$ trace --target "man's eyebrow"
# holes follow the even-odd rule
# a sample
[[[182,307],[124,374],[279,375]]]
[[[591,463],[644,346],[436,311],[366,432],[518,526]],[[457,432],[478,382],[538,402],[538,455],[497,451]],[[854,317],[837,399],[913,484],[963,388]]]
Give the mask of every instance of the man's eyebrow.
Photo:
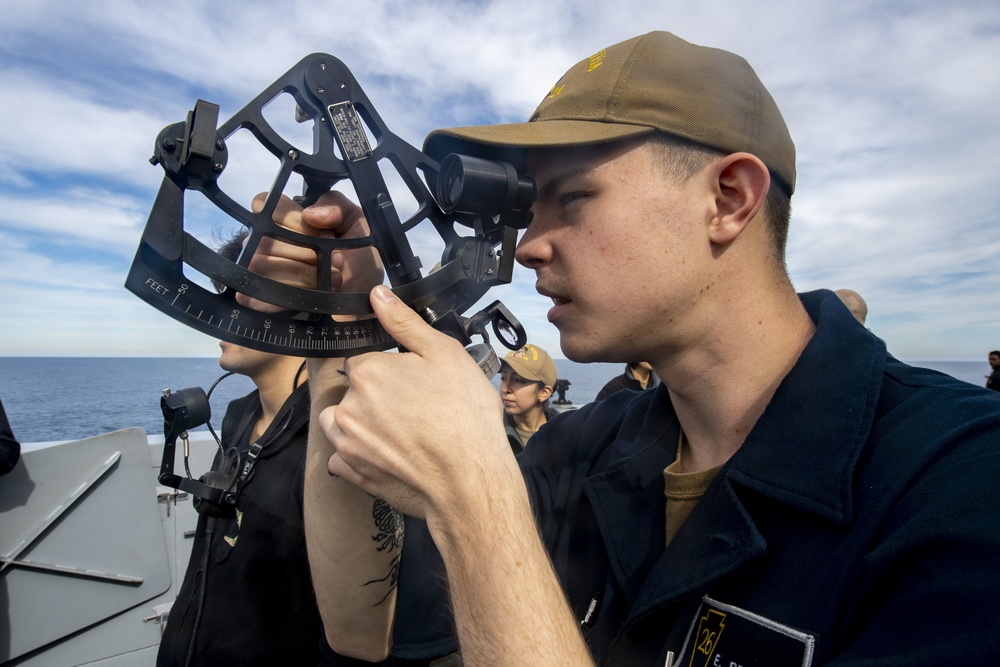
[[[558,190],[568,181],[586,174],[591,169],[583,167],[579,167],[557,175],[551,178],[539,187],[536,200],[545,200],[553,197]]]

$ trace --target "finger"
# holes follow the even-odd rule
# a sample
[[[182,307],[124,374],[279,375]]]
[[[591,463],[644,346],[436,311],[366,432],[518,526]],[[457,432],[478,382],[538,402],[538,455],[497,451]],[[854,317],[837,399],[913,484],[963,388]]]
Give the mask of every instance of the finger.
[[[328,461],[328,471],[330,475],[337,477],[361,487],[362,478],[351,468],[343,460],[339,453],[334,453]]]
[[[304,209],[283,194],[276,202],[271,216],[275,223],[294,232],[321,238],[364,238],[368,236],[368,227],[361,209],[340,192],[332,191],[323,194],[313,206]],[[249,271],[295,288],[316,289],[320,283],[317,273],[319,264],[318,249],[269,236],[257,238],[253,256],[248,264]],[[373,246],[358,248],[333,250],[330,259],[330,286],[333,291],[365,292],[382,282],[384,273],[380,258]],[[236,300],[242,305],[264,312],[275,312],[283,309],[239,293]],[[268,193],[261,193],[252,200],[251,209],[258,213],[264,209]]]
[[[279,225],[296,232],[309,235],[316,235],[319,230],[305,223],[302,218],[302,208],[286,195],[281,195],[278,199],[272,212],[272,220]],[[251,212],[260,213],[263,209],[268,193],[258,193],[251,202]]]
[[[381,259],[374,247],[338,250],[333,251],[331,258],[331,282],[333,289],[352,292],[369,292],[374,286],[383,282],[384,276],[384,271]]]
[[[453,345],[461,348],[460,343],[453,338],[435,330],[428,324],[411,308],[405,304],[385,285],[378,285],[370,292],[370,301],[377,318],[392,338],[409,351],[425,357],[430,356],[437,347],[443,345]]]
[[[370,496],[378,496],[377,492],[368,479],[358,473],[348,465],[342,458],[339,453],[334,453],[330,458],[328,462],[328,473],[332,476],[351,484],[359,488]]]
[[[322,195],[314,205],[303,209],[286,197],[280,198],[273,213],[275,222],[294,231],[313,236],[329,238],[362,238],[368,236],[368,227],[362,210],[341,192],[331,191]],[[335,249],[332,254],[331,286],[333,290],[366,291],[382,281],[383,271],[380,259],[374,248],[370,246],[356,249]],[[315,267],[318,263],[313,249],[266,237],[261,239],[255,256],[263,256],[266,262],[275,257]],[[275,280],[314,289],[317,283],[313,274],[303,274],[300,281],[295,271],[305,268],[292,266],[285,269],[267,266],[267,271],[273,271]],[[254,210],[260,210],[263,204],[263,194],[254,200]],[[263,269],[265,265],[255,263],[250,270]]]
[[[317,203],[303,211],[303,219],[311,226],[322,228],[324,232],[340,239],[369,237],[369,229],[362,209],[348,199],[343,193],[332,191],[321,196]],[[331,259],[331,286],[333,290],[366,291],[382,281],[384,274],[380,258],[372,245],[365,248],[334,250]]]
[[[280,268],[282,262],[276,262],[277,266],[270,265],[271,260],[281,260],[315,266],[317,262],[315,250],[267,236],[260,238],[249,266],[250,270],[284,282],[289,275],[289,268]],[[330,232],[312,227],[302,220],[302,208],[285,196],[281,196],[275,206],[272,217],[275,223],[292,231],[313,236],[330,235]],[[251,204],[251,209],[255,212],[259,212],[263,209],[266,193],[256,195]]]
[[[333,444],[337,435],[336,430],[336,415],[337,405],[332,405],[324,408],[320,411],[318,418],[318,423],[322,432],[330,443]]]
[[[364,488],[368,480],[360,474],[345,461],[342,454],[338,450],[338,445],[346,437],[337,424],[337,406],[333,405],[323,409],[319,414],[317,422],[323,434],[330,443],[334,450],[327,463],[328,473],[358,486]]]
[[[259,253],[254,254],[248,266],[249,270],[276,282],[295,288],[315,289],[317,284],[317,274],[315,252],[308,256],[294,259]],[[261,312],[278,312],[286,307],[274,305],[256,298],[252,298],[244,293],[238,292],[236,296],[237,303]],[[280,244],[285,247],[290,244]]]
[[[336,191],[330,191],[321,196],[315,204],[303,210],[302,218],[305,223],[314,228],[321,229],[331,232],[339,238],[355,238],[368,236],[368,227],[362,209],[346,197],[343,193]]]

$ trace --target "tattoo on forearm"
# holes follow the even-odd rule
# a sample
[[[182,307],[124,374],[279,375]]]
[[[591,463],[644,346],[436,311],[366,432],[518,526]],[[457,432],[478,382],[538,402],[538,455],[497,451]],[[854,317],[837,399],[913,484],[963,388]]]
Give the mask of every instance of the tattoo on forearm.
[[[382,499],[374,498],[373,505],[373,516],[376,532],[372,537],[378,552],[386,552],[392,555],[389,565],[389,570],[385,577],[371,580],[365,583],[365,586],[378,583],[388,583],[388,589],[384,597],[372,606],[377,606],[383,603],[397,586],[402,545],[404,540],[405,526],[402,515]]]

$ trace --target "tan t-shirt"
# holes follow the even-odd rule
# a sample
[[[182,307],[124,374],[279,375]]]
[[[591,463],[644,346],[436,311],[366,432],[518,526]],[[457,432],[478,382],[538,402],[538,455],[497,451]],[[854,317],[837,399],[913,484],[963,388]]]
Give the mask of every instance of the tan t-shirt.
[[[523,429],[519,427],[515,426],[515,430],[519,437],[521,441],[522,447],[526,446],[528,441],[536,432]]]
[[[679,473],[681,449],[685,436],[681,433],[678,444],[677,458],[664,471],[664,492],[666,499],[665,519],[666,525],[666,544],[669,544],[715,477],[722,466],[702,471],[691,473]]]

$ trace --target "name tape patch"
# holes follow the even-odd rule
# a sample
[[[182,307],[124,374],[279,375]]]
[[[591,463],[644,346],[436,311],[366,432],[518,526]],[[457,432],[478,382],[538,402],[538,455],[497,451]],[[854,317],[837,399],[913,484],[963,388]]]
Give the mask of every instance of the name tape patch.
[[[812,665],[815,640],[813,636],[746,610],[722,603],[705,596],[692,622],[679,658],[669,663],[667,667],[807,667]]]

